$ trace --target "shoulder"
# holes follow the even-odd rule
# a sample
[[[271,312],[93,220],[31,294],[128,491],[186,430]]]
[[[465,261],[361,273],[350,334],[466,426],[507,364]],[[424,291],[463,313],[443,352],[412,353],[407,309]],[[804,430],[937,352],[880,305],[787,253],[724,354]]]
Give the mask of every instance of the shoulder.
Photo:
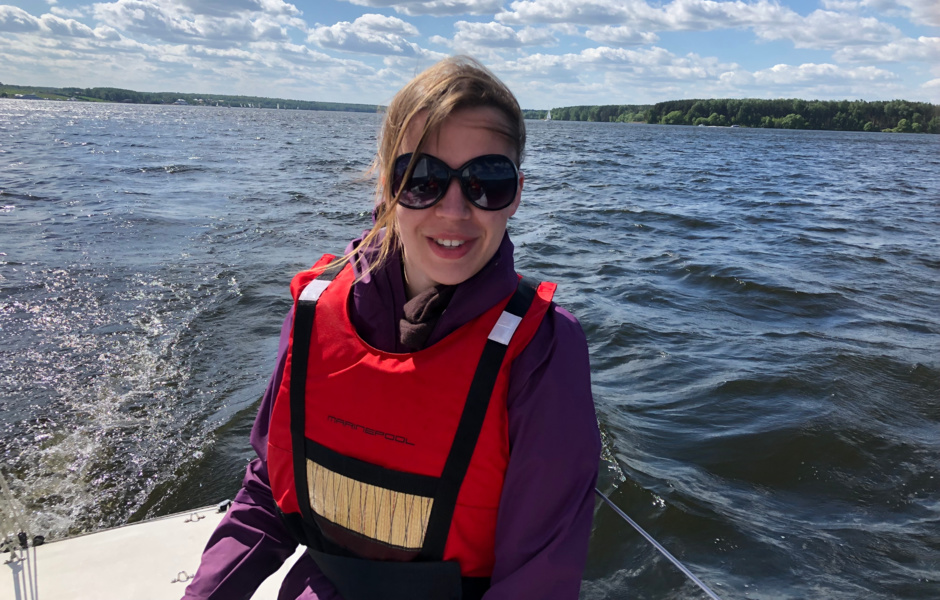
[[[525,356],[527,361],[536,360],[540,362],[558,359],[560,354],[570,357],[578,356],[587,361],[587,340],[581,324],[573,314],[552,300],[534,336],[519,358]]]
[[[542,400],[538,402],[555,401],[572,402],[589,407],[593,415],[593,403],[590,387],[590,368],[586,336],[579,322],[573,314],[552,301],[533,337],[515,360],[512,367],[508,408],[512,409],[526,403],[534,394],[545,399],[547,388],[554,386],[563,391],[562,395],[550,394],[551,400]]]
[[[522,448],[533,449],[545,456],[565,455],[567,463],[585,471],[596,470],[600,449],[600,439],[591,386],[591,371],[586,336],[578,320],[569,312],[556,304],[552,303],[535,335],[512,364],[507,401],[510,443],[515,454]]]
[[[579,343],[583,345],[586,352],[587,343],[585,335],[581,325],[577,318],[570,312],[553,301],[543,321],[541,328],[551,332],[552,337],[558,337],[565,341],[573,343]]]

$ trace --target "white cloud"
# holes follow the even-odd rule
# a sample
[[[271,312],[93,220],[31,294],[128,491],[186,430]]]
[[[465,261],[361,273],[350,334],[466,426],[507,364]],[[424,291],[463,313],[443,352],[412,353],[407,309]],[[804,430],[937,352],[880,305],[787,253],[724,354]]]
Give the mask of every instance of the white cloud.
[[[117,41],[121,39],[120,34],[116,30],[109,26],[105,25],[100,25],[94,29],[95,35],[99,40],[106,41]]]
[[[502,64],[493,64],[494,69],[519,95],[523,105],[535,108],[544,108],[551,105],[652,103],[668,98],[686,97],[690,94],[700,97],[712,95],[705,91],[720,87],[719,77],[721,73],[738,69],[738,65],[692,54],[678,56],[663,48],[658,47],[635,49],[600,47],[562,55],[535,54]]]
[[[426,66],[445,55],[416,48],[419,55],[410,57],[394,69],[380,69],[357,60],[337,58],[307,46],[292,43],[280,37],[281,30],[298,19],[289,10],[276,14],[254,11],[219,18],[210,14],[211,3],[185,5],[169,0],[103,2],[87,8],[85,24],[53,14],[34,16],[18,8],[0,7],[0,68],[5,80],[28,85],[114,86],[145,91],[175,90],[225,94],[241,94],[347,102],[389,101],[392,90],[399,88],[412,74],[417,60]],[[362,19],[359,26],[382,35],[418,35],[416,27],[398,19],[379,16]],[[257,6],[276,6],[284,2],[261,0]],[[274,28],[278,35],[262,35],[266,28]],[[304,34],[309,29],[302,23]]]
[[[308,41],[314,42],[325,48],[363,54],[411,56],[423,56],[426,52],[416,44],[408,41],[406,37],[417,36],[419,32],[414,26],[398,18],[366,13],[353,22],[340,22],[333,25],[316,27],[308,36]]]
[[[90,27],[72,19],[64,19],[51,14],[45,14],[40,19],[42,26],[56,36],[65,36],[76,37],[95,38],[96,34]]]
[[[498,21],[513,24],[560,23],[594,26],[608,26],[625,25],[637,30],[666,31],[697,30],[709,30],[719,28],[734,28],[775,21],[788,14],[796,15],[790,10],[767,0],[750,3],[741,1],[719,2],[712,0],[675,0],[662,6],[652,6],[643,0],[585,0],[581,2],[570,2],[563,0],[526,0],[511,2],[510,9],[495,16]]]
[[[280,0],[255,0],[263,12],[274,15],[280,15],[299,16],[303,13],[294,4]]]
[[[198,28],[193,20],[177,10],[169,10],[153,2],[145,0],[118,0],[110,3],[98,3],[93,5],[94,16],[97,20],[108,23],[124,31],[130,31],[162,39],[196,38],[201,37]]]
[[[55,15],[59,17],[68,18],[80,18],[85,16],[84,12],[80,9],[68,9],[57,6],[52,6],[50,9],[51,14]]]
[[[755,82],[762,85],[788,85],[796,83],[822,83],[831,84],[835,82],[886,82],[900,79],[897,75],[885,70],[868,66],[849,69],[845,69],[833,64],[818,64],[808,63],[797,66],[782,64],[753,73]]]
[[[613,0],[586,0],[572,3],[568,0],[524,0],[511,2],[509,11],[503,10],[495,16],[497,20],[504,23],[521,25],[547,23],[566,23],[588,25],[601,25],[615,23],[625,23],[636,14],[635,6],[646,4],[641,1],[621,2]]]
[[[494,22],[486,23],[479,23],[463,21],[458,21],[455,25],[457,32],[454,38],[454,45],[463,48],[486,47],[521,47],[522,43],[514,29]]]
[[[586,37],[600,43],[618,46],[644,45],[654,43],[659,39],[655,33],[638,31],[628,26],[608,26],[605,26],[589,28],[585,33]]]
[[[210,45],[221,46],[265,40],[287,40],[286,22],[278,17],[262,13],[237,13],[232,17],[219,17],[191,12],[189,8],[181,4],[163,1],[145,0],[118,0],[110,3],[100,3],[93,5],[94,15],[97,20],[107,23],[126,33],[141,35],[145,38],[173,43]],[[209,2],[199,5],[200,10],[208,10]]]
[[[273,41],[263,41],[241,46],[234,45],[224,48],[183,44],[146,43],[118,36],[115,29],[100,25],[95,31],[97,39],[64,37],[50,45],[41,35],[22,36],[13,44],[0,35],[0,57],[15,57],[0,60],[5,79],[25,84],[48,85],[43,81],[52,78],[58,85],[111,86],[148,91],[178,90],[219,94],[239,94],[349,102],[368,102],[367,98],[386,96],[385,76],[379,76],[375,69],[357,61],[334,58],[305,46]],[[106,45],[100,41],[110,35],[119,37]]]
[[[662,8],[661,27],[673,31],[688,30],[698,31],[731,28],[743,28],[775,23],[797,17],[796,13],[775,3],[764,0],[754,3],[747,3],[739,0],[732,2],[719,2],[711,0],[675,0]]]
[[[805,17],[771,0],[760,0],[756,2],[703,0],[674,0],[662,6],[653,6],[642,0],[587,0],[575,3],[562,0],[524,0],[511,3],[509,10],[496,15],[497,20],[506,24],[560,23],[589,25],[586,36],[602,43],[622,45],[650,43],[643,38],[664,31],[710,31],[724,29],[750,29],[762,40],[790,40],[796,48],[835,49],[845,46],[867,44],[880,44],[903,37],[898,28],[869,17],[817,9]],[[899,0],[914,3],[925,11],[923,0]],[[940,6],[940,2],[930,0],[934,6]],[[826,0],[831,3],[845,0]]]
[[[411,24],[394,17],[388,17],[377,14],[363,14],[353,23],[357,26],[376,32],[381,32],[405,36],[415,36],[419,35],[418,29]]]
[[[526,27],[518,32],[518,36],[523,46],[549,46],[557,44],[558,40],[553,36],[549,30],[531,27]]]
[[[234,13],[249,12],[258,11],[259,5],[253,0],[178,0],[174,1],[161,3],[171,5],[175,4],[180,7],[182,11],[190,14],[214,16],[217,17],[227,17]]]
[[[534,80],[541,80],[547,83],[579,83],[578,71],[573,67],[581,56],[577,54],[566,54],[562,55],[535,53],[504,64],[499,71],[515,74],[517,79]]]
[[[916,39],[906,38],[898,40],[879,46],[851,47],[843,48],[833,54],[834,59],[840,62],[866,62],[885,63],[894,62],[921,61],[936,65],[940,63],[940,37],[922,37]]]
[[[850,10],[864,8],[892,17],[901,17],[907,19],[916,25],[928,25],[940,27],[940,4],[935,0],[824,0],[824,6],[831,9]]]
[[[936,0],[898,0],[898,3],[910,10],[910,19],[913,23],[930,25],[936,27],[940,27],[940,3]]]
[[[620,104],[657,102],[666,99],[707,97],[891,98],[904,96],[905,85],[898,75],[887,70],[869,66],[847,67],[831,64],[780,64],[770,68],[750,71],[737,64],[692,54],[681,56],[659,47],[633,49],[601,47],[563,55],[535,54],[493,67],[522,98],[525,105],[537,108],[560,102],[550,100],[565,96],[565,104]]]
[[[918,36],[900,17],[928,25],[940,9],[939,0],[820,0],[820,9],[804,15],[775,0],[432,0],[357,0],[352,3],[394,9],[401,18],[367,13],[352,21],[309,27],[291,0],[103,0],[78,7],[48,0],[47,14],[0,5],[0,64],[4,80],[40,84],[116,85],[136,89],[170,89],[384,103],[417,70],[444,56],[423,46],[475,54],[509,83],[528,107],[543,107],[549,102],[572,104],[652,102],[681,97],[929,98],[940,99],[940,37]],[[721,33],[698,33],[694,39],[717,44],[714,57],[678,52],[670,44],[685,31],[719,32],[731,29],[754,32],[749,46],[736,34],[731,45],[721,46]],[[497,15],[490,22],[442,18],[441,23],[455,23],[451,39],[437,34],[424,39],[415,24],[430,28],[433,19],[409,19],[405,14],[439,15],[462,13]],[[761,59],[767,48],[775,52],[772,62]],[[557,55],[544,48],[567,44]],[[780,48],[779,41],[801,50],[791,52]],[[298,32],[309,41],[306,45],[295,43]],[[891,14],[892,21],[873,18]]]
[[[459,21],[454,25],[457,31],[452,42],[448,42],[441,37],[440,41],[448,44],[460,52],[485,54],[494,49],[519,48],[530,46],[543,46],[557,44],[557,39],[545,29],[525,28],[519,31],[507,26],[495,22],[485,23]]]
[[[229,17],[236,13],[246,13],[262,12],[272,15],[281,15],[296,16],[301,14],[300,10],[295,6],[282,0],[162,0],[162,3],[169,5],[177,5],[187,13],[220,17]]]
[[[474,15],[491,15],[501,10],[504,4],[503,0],[435,0],[431,1],[417,0],[349,0],[352,4],[374,8],[394,8],[397,12],[412,16],[422,15],[449,16],[469,14]]]
[[[772,67],[751,72],[739,69],[729,71],[719,75],[718,84],[710,90],[713,97],[754,97],[777,98],[795,97],[807,99],[821,98],[838,99],[854,98],[885,99],[903,97],[905,87],[899,76],[888,71],[869,66],[848,68],[832,64],[805,63],[800,65],[779,64]]]
[[[582,52],[582,56],[588,64],[610,66],[614,68],[627,68],[635,74],[641,73],[646,77],[655,79],[672,78],[684,79],[693,78],[704,78],[717,75],[733,65],[721,65],[716,58],[702,58],[695,54],[679,57],[665,49],[655,46],[648,49],[630,50],[622,48],[601,47],[588,49]]]
[[[580,30],[575,24],[561,23],[556,23],[554,24],[549,24],[548,29],[553,32],[563,35],[574,36],[582,35]]]
[[[862,6],[862,2],[859,0],[821,0],[820,4],[821,4],[823,8],[828,10],[848,12],[856,10]]]
[[[753,85],[754,81],[754,77],[752,73],[744,70],[732,70],[719,74],[719,81],[721,84],[730,88],[738,88]]]
[[[530,76],[556,76],[560,70],[573,74],[594,72],[599,73],[618,71],[654,79],[675,78],[693,78],[716,77],[721,73],[738,66],[734,64],[723,63],[712,57],[701,57],[695,54],[678,56],[663,48],[653,46],[647,49],[632,49],[605,47],[588,48],[576,54],[552,55],[538,54],[518,59],[505,67],[519,73],[525,73]]]
[[[904,36],[896,27],[881,22],[871,17],[860,17],[827,11],[817,10],[803,18],[791,12],[776,22],[769,21],[752,24],[754,31],[760,38],[768,40],[789,40],[798,48],[827,49],[836,49],[846,46],[856,46],[868,44],[881,44]]]
[[[26,12],[25,10],[12,6],[4,5],[0,7],[0,31],[13,33],[30,32],[39,30],[41,26],[39,19]]]

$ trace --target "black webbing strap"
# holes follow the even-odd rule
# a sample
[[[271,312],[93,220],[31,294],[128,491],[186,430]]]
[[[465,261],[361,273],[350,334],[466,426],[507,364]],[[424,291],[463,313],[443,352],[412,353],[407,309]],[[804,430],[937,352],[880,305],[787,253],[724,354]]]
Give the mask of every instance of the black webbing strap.
[[[418,560],[437,561],[443,560],[444,551],[459,492],[477,443],[500,368],[508,346],[488,338],[475,372],[449,454],[442,472],[438,490],[433,503],[423,547]],[[535,296],[537,283],[533,286],[531,280],[524,279],[519,282],[516,290],[504,310],[520,318],[525,315]]]
[[[345,600],[415,600],[463,600],[463,583],[459,564],[455,561],[439,562],[403,562],[368,560],[325,553],[308,548],[307,552],[312,556],[323,574],[330,580]]]
[[[290,382],[290,422],[291,442],[295,487],[301,514],[307,522],[314,522],[309,500],[299,495],[308,493],[305,447],[305,428],[306,386],[310,344],[317,300],[310,301],[298,299],[296,303],[293,325]],[[328,267],[316,279],[331,282],[337,273],[337,269]]]

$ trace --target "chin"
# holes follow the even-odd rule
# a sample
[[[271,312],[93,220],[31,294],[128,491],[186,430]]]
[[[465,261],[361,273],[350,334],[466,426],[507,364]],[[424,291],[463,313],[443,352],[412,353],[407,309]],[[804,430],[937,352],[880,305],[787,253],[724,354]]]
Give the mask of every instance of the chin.
[[[469,267],[465,269],[456,269],[452,268],[448,269],[443,269],[433,278],[438,284],[445,285],[457,285],[473,277],[480,269]]]

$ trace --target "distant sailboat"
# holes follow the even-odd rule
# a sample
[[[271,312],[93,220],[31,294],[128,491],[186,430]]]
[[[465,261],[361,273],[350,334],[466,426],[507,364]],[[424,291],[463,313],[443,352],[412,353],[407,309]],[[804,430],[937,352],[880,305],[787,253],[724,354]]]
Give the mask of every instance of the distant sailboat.
[[[546,116],[544,120],[549,121],[553,120],[552,119],[551,113],[551,109],[549,109],[546,114]]]

